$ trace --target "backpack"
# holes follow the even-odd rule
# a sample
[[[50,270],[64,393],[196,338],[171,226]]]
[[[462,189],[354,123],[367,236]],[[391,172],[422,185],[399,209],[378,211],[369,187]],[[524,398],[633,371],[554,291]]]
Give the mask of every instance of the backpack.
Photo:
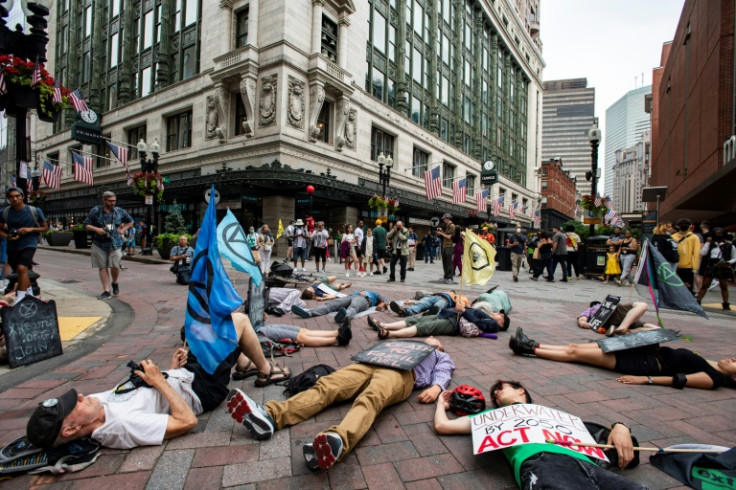
[[[44,449],[35,446],[24,436],[11,442],[0,450],[0,475],[28,472],[34,474],[49,471],[54,474],[79,471],[94,463],[100,455],[101,444],[91,438],[86,437],[57,446]]]
[[[273,341],[266,337],[259,334],[259,340],[264,356],[272,359],[276,357],[287,356],[291,356],[294,352],[298,352],[301,347],[298,343],[294,342],[287,338],[282,339],[278,341]]]
[[[40,227],[38,219],[38,211],[36,207],[28,205],[25,206],[29,208],[32,215],[34,221],[35,227]],[[11,206],[7,206],[2,210],[3,222],[7,223]]]
[[[297,376],[293,376],[289,379],[276,383],[277,384],[285,387],[284,393],[293,396],[304,391],[314,386],[319,378],[335,372],[335,369],[328,365],[324,364],[318,364],[307,369]]]
[[[274,261],[271,266],[270,269],[273,274],[284,277],[290,277],[292,274],[294,269],[291,266],[284,262],[280,262]]]
[[[676,242],[673,238],[667,237],[665,242],[663,243],[662,250],[659,250],[660,252],[667,261],[671,263],[675,263],[679,262],[678,242]]]

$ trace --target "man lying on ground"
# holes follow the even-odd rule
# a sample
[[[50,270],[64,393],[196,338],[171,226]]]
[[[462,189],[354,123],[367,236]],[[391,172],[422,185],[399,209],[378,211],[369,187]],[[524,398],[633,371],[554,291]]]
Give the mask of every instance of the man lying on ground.
[[[645,489],[646,487],[631,481],[598,466],[588,457],[571,449],[553,444],[540,444],[530,443],[508,447],[502,450],[512,466],[516,482],[522,489],[545,488],[576,489],[592,488],[624,490]],[[450,420],[446,413],[450,408],[450,392],[444,392],[438,400],[434,421],[435,430],[439,435],[471,434],[471,423],[469,415]],[[514,381],[499,381],[489,390],[494,407],[498,408],[516,404],[533,403],[528,391],[519,383]],[[620,468],[625,468],[634,457],[633,446],[630,429],[621,422],[616,422],[611,427],[608,443],[616,446]]]
[[[472,306],[476,307],[480,303],[488,303],[494,312],[503,312],[507,315],[511,313],[512,309],[512,305],[507,293],[501,290],[497,289],[497,285],[485,292],[479,295],[477,299],[473,302]]]
[[[430,315],[436,315],[440,309],[447,308],[454,308],[457,303],[461,303],[466,306],[470,305],[468,299],[457,294],[453,291],[446,291],[429,294],[418,300],[413,300],[407,299],[402,302],[392,301],[389,304],[390,309],[395,313],[402,317],[410,316],[425,312],[429,312]]]
[[[509,318],[502,312],[485,311],[478,308],[467,308],[459,302],[455,309],[442,309],[436,316],[414,316],[390,323],[379,322],[368,316],[368,322],[370,327],[377,331],[379,339],[404,338],[419,336],[444,335],[461,335],[467,337],[485,336],[483,334],[494,334],[501,330],[507,330],[509,325]]]
[[[302,318],[308,318],[325,315],[332,312],[337,312],[334,322],[341,323],[347,318],[352,318],[359,313],[367,310],[372,307],[376,307],[376,310],[380,311],[386,309],[386,300],[377,293],[369,290],[356,291],[350,295],[340,298],[328,301],[324,304],[315,308],[311,309],[304,308],[296,305],[292,307],[291,311]]]
[[[338,296],[324,292],[320,287],[321,284],[339,292],[352,286],[351,282],[340,283],[336,283],[336,276],[327,276],[319,279],[303,290],[301,294],[301,299],[306,300],[316,299],[318,301],[325,301],[334,299]]]
[[[454,365],[449,355],[444,352],[439,341],[431,337],[425,342],[439,346],[436,350],[410,371],[359,363],[342,368],[327,376],[320,377],[314,386],[282,402],[270,401],[263,405],[257,403],[241,390],[233,389],[228,396],[227,407],[233,418],[244,425],[257,440],[268,440],[275,431],[308,420],[333,404],[354,398],[353,405],[341,421],[318,434],[312,443],[303,445],[303,453],[307,467],[313,470],[329,468],[342,459],[353,449],[372,426],[376,418],[384,408],[408,399],[414,388],[426,388],[418,396],[419,403],[432,403],[449,384]]]
[[[640,329],[645,330],[658,329],[657,325],[639,321],[647,310],[647,305],[643,302],[635,302],[632,304],[618,304],[613,313],[609,318],[598,330],[599,333],[604,333],[609,337],[615,334],[620,335],[625,334],[630,329]],[[577,321],[578,328],[591,329],[590,321],[600,309],[601,303],[597,301],[590,302],[590,307],[584,311],[578,316]]]
[[[600,367],[626,375],[616,379],[623,384],[652,384],[670,386],[681,389],[687,387],[706,389],[714,389],[720,386],[736,388],[736,358],[723,359],[717,362],[706,359],[687,349],[674,349],[656,344],[608,353],[604,353],[598,343],[560,345],[542,344],[527,337],[521,328],[517,328],[516,335],[510,339],[509,346],[515,354],[533,356],[560,362],[575,362]]]
[[[212,374],[206,373],[192,353],[180,348],[173,355],[168,371],[164,373],[150,360],[140,361],[141,370],[134,371],[144,382],[135,387],[125,383],[110,391],[84,396],[73,389],[58,398],[49,399],[39,404],[27,423],[27,437],[35,446],[49,447],[89,435],[106,447],[124,449],[148,445],[160,445],[164,441],[187,433],[197,425],[197,415],[216,408],[227,396],[231,370],[241,352],[254,362],[258,372],[255,385],[261,387],[289,378],[290,372],[266,361],[256,335],[247,316],[241,313],[231,313],[239,344]]]

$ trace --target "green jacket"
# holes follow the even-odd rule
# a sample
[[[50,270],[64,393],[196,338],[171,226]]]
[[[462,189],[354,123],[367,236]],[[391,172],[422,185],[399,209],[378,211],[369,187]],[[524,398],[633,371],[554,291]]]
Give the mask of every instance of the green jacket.
[[[403,230],[398,232],[395,226],[391,231],[387,233],[386,238],[392,240],[393,240],[393,253],[403,255],[409,255],[408,238],[408,230],[405,228],[401,229]]]
[[[374,242],[375,246],[375,250],[385,250],[387,242],[386,240],[387,234],[387,230],[381,226],[378,226],[373,229]]]

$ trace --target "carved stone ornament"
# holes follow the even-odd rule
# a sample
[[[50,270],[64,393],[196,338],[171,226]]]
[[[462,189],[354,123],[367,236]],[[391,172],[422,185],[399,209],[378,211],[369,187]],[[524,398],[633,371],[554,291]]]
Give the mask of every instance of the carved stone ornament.
[[[345,144],[348,148],[354,150],[356,149],[357,129],[357,110],[354,108],[350,108],[348,114],[345,124],[344,132]]]
[[[290,125],[299,129],[304,129],[304,93],[303,82],[293,77],[289,76],[288,85],[289,92],[288,97],[287,120]]]
[[[260,126],[269,126],[275,122],[277,102],[277,75],[276,74],[263,78],[262,81],[261,95],[259,104],[260,120]]]
[[[345,144],[345,126],[347,121],[350,108],[350,100],[346,97],[341,97],[338,102],[336,115],[337,119],[336,130],[336,149],[341,152]]]
[[[242,122],[242,127],[246,138],[251,138],[254,134],[254,111],[256,87],[256,80],[252,78],[245,78],[241,79],[239,88],[242,102],[245,110],[245,118]]]
[[[310,101],[311,105],[309,127],[309,137],[310,141],[316,141],[322,131],[317,125],[318,119],[324,102],[325,94],[324,87],[319,84],[313,84],[310,89]]]
[[[207,96],[206,119],[206,124],[205,139],[212,139],[217,138],[221,142],[225,142],[225,129],[220,125],[224,120],[219,99],[214,93]]]

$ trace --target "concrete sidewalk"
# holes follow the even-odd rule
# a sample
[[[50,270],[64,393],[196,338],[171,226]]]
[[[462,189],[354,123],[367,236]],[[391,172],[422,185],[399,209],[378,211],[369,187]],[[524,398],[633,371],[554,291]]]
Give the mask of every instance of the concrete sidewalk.
[[[50,485],[56,488],[253,488],[515,488],[509,465],[500,453],[472,457],[469,437],[438,437],[431,428],[435,406],[419,404],[416,392],[407,401],[385,410],[355,450],[328,472],[310,473],[302,461],[302,445],[344,415],[350,405],[340,404],[299,425],[277,432],[271,440],[258,443],[221,408],[201,416],[195,431],[158,446],[125,451],[106,450],[95,464],[82,472],[60,476],[22,476],[0,484],[10,489]],[[88,257],[46,249],[36,253],[43,282],[54,281],[80,295],[67,301],[86,313],[98,302],[111,308],[106,324],[55,361],[50,360],[16,370],[0,378],[0,443],[4,444],[23,433],[27,418],[37,403],[74,387],[84,394],[109,389],[127,376],[126,361],[150,358],[165,368],[174,349],[180,345],[179,330],[184,318],[187,288],[176,285],[166,263],[125,262],[128,269],[121,273],[121,296],[106,303],[95,299],[100,289],[96,271],[90,268]],[[497,379],[516,379],[528,386],[536,401],[602,424],[621,420],[631,426],[641,444],[666,446],[687,441],[733,446],[736,441],[736,390],[677,390],[667,387],[621,385],[615,373],[590,367],[515,356],[508,350],[509,333],[500,333],[498,340],[445,337],[441,339],[457,366],[451,387],[466,383],[480,387],[488,398],[488,387]],[[506,291],[513,301],[511,332],[519,325],[534,339],[550,343],[589,342],[602,337],[575,327],[575,317],[592,300],[619,293],[623,300],[648,300],[629,288],[621,288],[590,280],[573,280],[567,283],[532,282],[524,272],[517,283],[511,281],[511,272],[497,271],[487,287],[463,287],[463,293],[473,298],[493,284]],[[692,349],[712,360],[732,356],[736,338],[736,325],[731,314],[712,311],[709,322],[689,313],[662,311],[664,324],[694,339],[670,344]],[[377,342],[376,336],[362,317],[353,323],[353,340],[348,347],[305,348],[291,358],[280,358],[295,374],[319,362],[338,368],[350,364],[350,357]],[[411,298],[417,289],[459,289],[434,282],[441,276],[441,265],[419,263],[404,283],[386,283],[386,275],[351,279],[353,291],[368,287],[391,299]],[[679,488],[679,483],[650,466],[645,454],[641,466],[625,475],[654,489]],[[254,388],[252,379],[230,383],[259,401],[284,398],[281,387]],[[335,329],[333,317],[325,316],[304,320],[287,315],[278,321],[316,329]],[[229,274],[244,297],[247,276],[229,270]],[[326,271],[344,280],[344,268],[331,262]],[[386,311],[376,316],[384,321],[397,317]],[[655,320],[650,311],[644,319]]]

